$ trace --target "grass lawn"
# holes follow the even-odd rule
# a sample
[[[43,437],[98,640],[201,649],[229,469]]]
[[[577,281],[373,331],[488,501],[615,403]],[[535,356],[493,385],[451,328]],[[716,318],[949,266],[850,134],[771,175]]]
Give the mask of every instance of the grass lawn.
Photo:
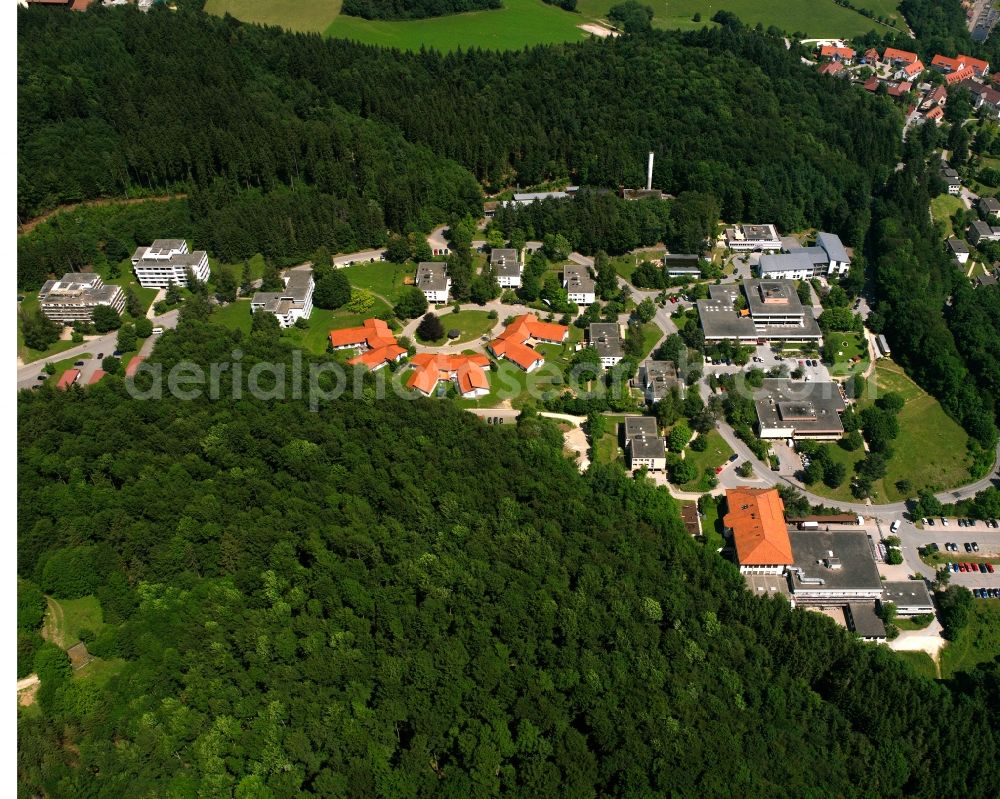
[[[650,322],[642,325],[643,343],[643,352],[642,357],[637,360],[641,361],[648,358],[655,345],[663,335],[663,331],[654,323]]]
[[[858,502],[853,496],[850,486],[854,471],[855,464],[863,458],[865,454],[862,448],[852,452],[848,451],[835,442],[831,442],[825,446],[830,454],[832,460],[836,463],[842,463],[846,469],[846,478],[838,488],[831,488],[824,483],[819,482],[807,487],[810,492],[827,498],[848,502]],[[881,481],[876,481],[873,485],[873,492],[877,492],[881,495],[884,491]]]
[[[619,426],[625,421],[623,416],[609,416],[604,416],[606,424],[606,432],[597,442],[593,442],[594,460],[600,463],[610,464],[617,461],[624,465],[624,454],[619,443]]]
[[[722,524],[720,514],[720,505],[721,497],[713,497],[711,501],[706,504],[704,517],[702,519],[702,529],[706,545],[713,550],[719,550],[725,546],[725,540],[722,531]]]
[[[42,631],[43,636],[65,650],[79,642],[79,631],[84,628],[96,632],[103,626],[103,613],[99,602],[95,596],[91,595],[82,598],[69,600],[56,600],[50,597]]]
[[[242,330],[244,334],[249,334],[252,322],[252,316],[249,299],[242,299],[226,305],[215,307],[211,315],[211,321],[227,328]]]
[[[853,37],[874,29],[884,31],[889,29],[851,10],[832,3],[813,0],[726,0],[720,3],[709,0],[671,0],[670,3],[651,4],[654,10],[654,26],[662,28],[696,29],[711,24],[710,19],[719,9],[733,12],[745,23],[752,26],[760,21],[765,27],[774,25],[788,32],[805,32],[810,37]],[[606,17],[607,10],[619,0],[579,0],[577,8],[583,15],[598,18]],[[859,5],[869,8],[879,15],[891,14],[900,17],[895,0],[867,0]],[[695,13],[701,13],[701,21],[696,23],[692,20]]]
[[[863,334],[854,332],[832,332],[826,338],[835,342],[837,346],[837,359],[829,370],[832,377],[842,377],[866,369],[868,364],[868,349]],[[863,359],[856,364],[852,364],[851,359],[858,355]]]
[[[296,31],[321,32],[336,18],[340,11],[342,0],[206,0],[205,12],[221,16],[226,13],[246,22],[257,22],[267,25],[277,25]]]
[[[251,281],[262,278],[265,266],[265,262],[263,257],[259,252],[246,261]],[[233,272],[237,285],[242,283],[244,263],[226,264],[210,256],[209,263],[212,274],[214,275],[218,266],[224,266],[230,268]],[[210,276],[210,283],[214,285],[212,278]]]
[[[93,357],[89,352],[81,355],[66,359],[53,363],[56,371],[48,378],[47,384],[55,385],[65,372],[74,367],[77,360],[88,360]]]
[[[957,210],[966,208],[960,197],[947,194],[942,194],[931,200],[931,212],[933,219],[937,222],[941,222],[945,225],[946,236],[950,236],[954,235],[953,227],[951,218]]]
[[[93,683],[97,686],[103,686],[125,666],[127,661],[118,658],[106,659],[94,657],[93,659],[74,673],[74,679],[85,679]]]
[[[43,351],[29,348],[25,345],[21,328],[20,321],[18,319],[17,330],[17,348],[18,356],[26,364],[45,357],[56,354],[78,345],[70,340],[59,340]],[[38,305],[37,292],[19,292],[18,296],[25,298],[19,303],[19,310],[32,314],[38,311]]]
[[[967,627],[959,634],[956,640],[948,643],[941,653],[941,669],[943,677],[950,678],[957,672],[970,670],[980,663],[990,661],[1000,654],[1000,603],[995,600],[974,600]]]
[[[928,614],[909,618],[897,617],[893,623],[898,629],[912,631],[926,629],[934,619],[934,614]]]
[[[706,484],[706,476],[704,472],[707,467],[713,470],[727,461],[734,452],[725,441],[717,430],[713,429],[706,434],[708,445],[707,449],[702,452],[697,452],[688,447],[685,451],[685,459],[695,467],[698,475],[695,480],[682,485],[681,489],[685,491],[708,491],[711,487]]]
[[[630,281],[633,273],[643,261],[647,260],[652,261],[661,260],[664,255],[664,250],[646,250],[623,256],[616,257],[612,259],[612,264],[618,275]]]
[[[926,487],[941,491],[960,485],[968,481],[971,462],[967,449],[968,436],[962,428],[944,412],[939,403],[911,380],[900,367],[888,359],[882,359],[875,368],[875,381],[878,392],[898,391],[907,401],[899,416],[899,436],[891,443],[894,453],[888,464],[888,474],[883,478],[884,490],[878,501],[894,502],[906,498],[895,489],[895,482],[907,478],[912,484],[912,495]]]
[[[570,341],[563,345],[549,344],[539,344],[535,349],[545,357],[545,364],[530,375],[506,359],[495,360],[496,368],[490,370],[488,377],[491,388],[490,393],[478,399],[456,399],[460,407],[493,408],[509,401],[512,407],[519,409],[534,400],[541,400],[543,395],[554,390],[561,390],[565,385],[564,373],[572,358],[575,327],[570,327]]]
[[[418,50],[423,46],[443,51],[477,48],[500,50],[520,49],[526,46],[549,43],[580,41],[589,35],[576,26],[588,22],[587,13],[573,14],[538,0],[504,0],[503,8],[417,20],[397,21],[372,21],[343,15],[337,16],[325,30],[326,36],[350,39],[365,43],[408,50]],[[210,6],[221,0],[212,0]]]
[[[488,332],[499,323],[498,319],[490,319],[487,311],[469,310],[464,310],[457,313],[447,312],[439,316],[446,332],[455,329],[460,330],[460,335],[454,339],[448,339],[447,336],[433,341],[425,341],[418,336],[417,340],[422,343],[434,346],[439,346],[446,343],[461,343],[475,340]]]
[[[897,651],[896,655],[910,665],[917,674],[932,679],[937,679],[937,667],[932,658],[926,652],[918,651]]]
[[[394,304],[398,301],[404,285],[403,278],[414,274],[416,268],[411,264],[394,264],[390,262],[375,262],[377,263],[360,264],[347,267],[342,270],[347,277],[352,286],[369,290]]]

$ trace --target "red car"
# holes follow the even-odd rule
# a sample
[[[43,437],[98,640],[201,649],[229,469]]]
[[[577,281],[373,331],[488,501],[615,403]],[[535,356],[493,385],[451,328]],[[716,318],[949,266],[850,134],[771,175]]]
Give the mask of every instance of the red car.
[[[724,465],[722,466],[716,467],[715,472],[716,474],[720,474],[724,469],[725,467]]]
[[[994,573],[995,571],[993,564],[989,563],[985,563],[988,573]]]
[[[966,572],[967,570],[967,564],[963,562],[959,562],[959,571],[962,572]]]

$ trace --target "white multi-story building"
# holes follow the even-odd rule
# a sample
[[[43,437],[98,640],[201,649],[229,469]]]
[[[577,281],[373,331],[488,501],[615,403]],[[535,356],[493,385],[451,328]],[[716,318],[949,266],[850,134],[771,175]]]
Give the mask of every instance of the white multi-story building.
[[[451,280],[448,276],[445,263],[436,262],[421,262],[418,266],[415,278],[415,284],[424,294],[429,303],[448,303]]]
[[[312,298],[315,285],[312,272],[299,270],[290,272],[284,279],[285,287],[281,292],[256,292],[251,300],[251,312],[266,312],[274,314],[283,328],[292,326],[299,319],[309,319],[313,306]]]
[[[779,251],[781,247],[781,241],[773,224],[763,224],[761,225],[739,225],[725,230],[725,241],[728,248],[734,251],[746,252],[755,251]]]
[[[38,295],[40,311],[48,318],[56,322],[67,323],[78,321],[92,322],[94,309],[100,305],[108,305],[120,314],[125,308],[125,296],[121,287],[116,285],[105,285],[100,276],[94,273],[67,273],[59,280],[49,280],[42,287]]]
[[[624,419],[622,434],[625,442],[625,449],[628,456],[629,467],[633,470],[645,467],[648,471],[666,471],[666,446],[665,439],[659,435],[656,418],[647,416],[637,417],[629,416]]]
[[[501,288],[518,288],[521,284],[522,265],[515,249],[506,248],[504,249],[493,249],[490,254],[490,264],[495,271],[498,283]]]
[[[817,234],[815,247],[790,247],[787,253],[761,256],[757,269],[758,275],[763,279],[803,280],[816,276],[838,276],[846,274],[850,267],[850,258],[840,238],[836,234],[821,232]]]
[[[135,274],[141,285],[147,288],[165,288],[173,284],[187,287],[188,269],[198,282],[206,282],[210,274],[207,252],[203,251],[188,252],[187,242],[183,240],[161,239],[155,241],[148,247],[138,247],[132,257],[132,262]]]
[[[620,326],[616,323],[592,323],[589,327],[589,338],[590,346],[596,350],[600,358],[601,363],[604,368],[611,368],[623,360],[625,354],[621,337]]]
[[[563,270],[563,286],[567,289],[569,301],[581,305],[590,305],[596,301],[595,288],[595,282],[590,276],[586,267],[577,265],[566,265]]]

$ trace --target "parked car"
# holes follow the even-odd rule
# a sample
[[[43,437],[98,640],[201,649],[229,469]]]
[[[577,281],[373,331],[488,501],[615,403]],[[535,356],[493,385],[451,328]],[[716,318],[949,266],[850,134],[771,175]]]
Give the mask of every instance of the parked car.
[[[948,521],[943,516],[941,519],[942,526],[948,526]]]
[[[982,597],[980,589],[976,588],[972,591],[974,598],[978,599]]]
[[[980,550],[977,542],[973,541],[971,544],[972,551],[978,553]]]
[[[43,381],[47,379],[49,375],[41,374],[36,378],[39,381]]]
[[[97,358],[99,360],[104,358],[104,353],[102,352],[103,353],[98,353]]]
[[[995,572],[995,569],[992,563],[986,563],[987,572],[991,574]]]
[[[900,526],[900,520],[896,519],[898,520],[894,520],[890,526],[890,532],[895,533],[899,530]]]
[[[739,456],[735,453],[729,457],[728,461],[731,462],[738,460]]]
[[[986,565],[985,563],[981,563],[979,564],[978,565],[979,571],[984,574],[987,573]]]
[[[964,547],[966,552],[971,552],[972,550],[971,544],[968,542],[964,542]]]
[[[83,360],[79,360],[74,362],[74,366],[82,366],[84,365],[84,361]]]
[[[925,524],[932,527],[936,525],[933,519],[927,519],[926,521],[925,519]]]

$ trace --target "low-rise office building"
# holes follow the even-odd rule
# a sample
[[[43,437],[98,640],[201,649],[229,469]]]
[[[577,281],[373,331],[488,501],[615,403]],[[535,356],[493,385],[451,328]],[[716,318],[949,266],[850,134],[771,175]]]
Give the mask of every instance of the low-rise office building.
[[[968,260],[970,256],[970,251],[968,245],[962,240],[952,236],[947,241],[947,245],[952,255],[958,264],[965,264]]]
[[[874,603],[851,602],[845,606],[845,620],[849,629],[857,634],[862,640],[879,643],[887,641],[887,635],[884,623],[879,617],[876,612]]]
[[[735,340],[743,343],[764,342],[769,340],[788,341],[821,341],[822,334],[811,308],[804,307],[799,299],[793,282],[784,280],[755,280],[744,280],[742,285],[747,307],[739,311],[734,307],[740,295],[736,286],[723,284],[709,286],[710,299],[697,301],[700,320],[707,341]]]
[[[417,269],[414,283],[424,294],[428,302],[432,304],[448,303],[451,280],[447,273],[446,264],[438,262],[420,262]]]
[[[589,327],[588,337],[590,346],[596,350],[600,358],[601,363],[604,368],[610,368],[619,363],[625,356],[620,327],[617,323],[592,323]]]
[[[763,279],[803,280],[817,276],[840,276],[846,274],[850,267],[850,257],[840,238],[836,234],[821,232],[816,236],[816,245],[809,247],[789,247],[786,253],[762,255],[757,267],[757,274]]]
[[[844,435],[844,429],[840,415],[846,406],[838,384],[831,382],[801,382],[783,378],[765,378],[761,387],[754,396],[760,438],[776,440],[785,439],[838,440]]]
[[[702,273],[700,265],[701,259],[699,255],[695,254],[680,254],[666,253],[663,260],[665,270],[668,277],[687,277],[696,278],[700,277]]]
[[[883,584],[883,595],[881,599],[881,603],[891,603],[895,606],[898,616],[907,617],[926,614],[933,614],[935,610],[932,599],[926,585],[923,580],[909,580],[900,582],[887,582]]]
[[[207,253],[203,251],[188,252],[187,242],[182,239],[160,239],[154,241],[150,246],[137,248],[131,259],[136,277],[142,286],[148,288],[166,288],[172,285],[187,286],[189,273],[196,281],[204,283],[209,279],[210,271]]]
[[[791,590],[798,604],[841,606],[854,602],[874,602],[881,599],[883,587],[874,558],[872,544],[867,532],[860,530],[789,530],[794,562],[789,568]]]
[[[563,270],[563,285],[567,291],[569,301],[582,306],[593,304],[596,300],[595,289],[596,284],[586,267],[578,265],[566,265]]]
[[[664,437],[660,436],[655,417],[643,416],[641,417],[626,417],[622,425],[622,436],[630,470],[645,468],[650,471],[664,471],[666,467],[666,443]]]
[[[522,265],[517,250],[509,248],[499,249],[491,250],[490,257],[490,265],[494,269],[498,283],[501,288],[518,288],[521,284]]]
[[[285,286],[281,292],[256,292],[251,299],[251,313],[260,312],[274,314],[282,328],[291,327],[299,318],[309,320],[313,307],[312,299],[315,285],[312,271],[294,270],[284,278]]]
[[[38,293],[39,307],[42,313],[50,320],[66,324],[78,321],[88,322],[92,321],[95,308],[101,305],[107,305],[120,314],[125,308],[125,296],[121,287],[116,285],[105,285],[100,276],[95,273],[67,273],[59,280],[46,281]]]
[[[725,229],[725,244],[730,250],[742,252],[761,251],[779,251],[781,247],[781,242],[774,225],[770,224],[763,224],[759,225],[739,225]]]

